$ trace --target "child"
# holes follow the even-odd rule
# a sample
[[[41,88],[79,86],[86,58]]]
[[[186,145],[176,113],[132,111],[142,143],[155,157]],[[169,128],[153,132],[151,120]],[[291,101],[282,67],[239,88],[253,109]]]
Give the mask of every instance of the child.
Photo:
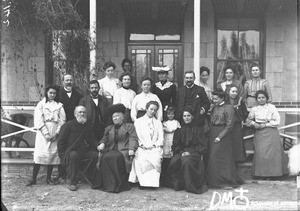
[[[163,155],[164,158],[171,158],[172,156],[171,148],[172,146],[173,139],[174,133],[176,129],[181,127],[179,122],[178,121],[174,119],[175,115],[175,108],[172,106],[168,106],[166,110],[167,118],[168,120],[163,122],[164,136]]]
[[[169,165],[172,155],[173,155],[171,149],[173,143],[173,139],[174,133],[176,129],[181,127],[179,122],[178,121],[174,119],[175,115],[175,108],[172,106],[168,106],[165,110],[167,117],[168,120],[163,122],[164,136],[163,153],[163,157],[160,182],[160,186],[166,186],[168,182],[166,176],[167,169]]]

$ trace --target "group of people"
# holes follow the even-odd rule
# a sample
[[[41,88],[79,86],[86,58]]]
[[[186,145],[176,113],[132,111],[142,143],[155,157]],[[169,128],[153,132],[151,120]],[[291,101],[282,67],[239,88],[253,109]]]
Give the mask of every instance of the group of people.
[[[271,95],[268,81],[260,77],[260,65],[254,65],[251,69],[253,78],[246,82],[244,86],[234,77],[234,70],[231,66],[224,68],[224,80],[217,85],[217,89],[213,91],[207,83],[211,71],[206,67],[200,67],[200,86],[195,84],[195,74],[192,70],[184,72],[185,86],[177,88],[175,84],[168,80],[168,72],[171,68],[163,67],[152,68],[157,72],[159,81],[155,85],[150,77],[143,77],[140,88],[132,71],[132,62],[128,59],[124,59],[122,65],[124,72],[118,79],[112,77],[116,66],[113,62],[106,62],[103,69],[107,75],[102,79],[89,81],[89,94],[83,97],[73,88],[73,76],[68,74],[63,76],[63,87],[49,86],[45,91],[45,96],[36,107],[34,115],[35,126],[38,130],[35,143],[33,177],[29,182],[28,186],[36,184],[36,178],[41,165],[48,165],[46,184],[54,184],[61,178],[68,178],[70,182],[69,188],[72,192],[78,189],[78,180],[84,160],[91,160],[92,164],[88,170],[87,176],[93,188],[109,192],[120,192],[129,190],[132,184],[137,183],[140,189],[153,189],[163,186],[199,194],[207,191],[208,187],[215,188],[235,188],[243,183],[243,179],[238,177],[237,170],[237,163],[246,161],[246,154],[243,139],[243,133],[245,126],[255,128],[254,143],[253,175],[263,178],[281,176],[286,173],[286,163],[282,145],[277,128],[280,118],[277,110],[271,103]],[[55,178],[51,177],[53,165],[58,165],[58,174]]]

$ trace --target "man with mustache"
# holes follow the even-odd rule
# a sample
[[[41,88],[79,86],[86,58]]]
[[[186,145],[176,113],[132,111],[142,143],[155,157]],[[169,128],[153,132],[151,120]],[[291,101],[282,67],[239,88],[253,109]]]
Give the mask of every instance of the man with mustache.
[[[63,77],[63,85],[59,90],[57,95],[58,101],[62,103],[63,105],[64,110],[66,114],[66,122],[71,120],[75,118],[74,116],[74,112],[75,108],[79,103],[79,102],[82,97],[80,93],[78,92],[73,88],[74,84],[74,80],[72,75],[70,74],[65,74]],[[59,165],[58,168],[58,175],[54,178],[53,179],[56,183],[60,178],[65,179],[67,173],[65,168],[61,165]]]
[[[210,103],[205,91],[204,88],[194,84],[195,78],[195,73],[192,71],[186,71],[185,74],[185,86],[178,89],[177,95],[176,100],[177,98],[177,119],[181,121],[182,121],[182,118],[180,118],[182,115],[184,107],[188,106],[192,107],[193,111],[195,115],[193,122],[194,125],[197,126],[202,127],[204,123],[204,114],[207,113],[207,112],[210,107]]]
[[[90,159],[94,160],[94,164],[90,165],[92,167],[88,170],[89,180],[93,185],[96,183],[95,177],[96,178],[97,173],[95,168],[93,168],[96,164],[98,155],[97,150],[98,142],[93,133],[91,123],[87,122],[87,109],[83,106],[76,106],[74,113],[75,119],[69,121],[64,124],[61,129],[58,139],[58,153],[61,160],[62,165],[66,167],[68,173],[67,175],[70,181],[70,186],[67,188],[72,191],[76,191],[78,188],[77,184],[78,182],[78,172],[81,165],[80,161],[86,159]]]
[[[98,95],[100,87],[98,80],[91,80],[89,84],[89,88],[90,94],[84,97],[80,100],[79,105],[86,107],[87,117],[87,121],[91,123],[93,128],[93,131],[95,136],[98,141],[103,137],[104,131],[107,121],[106,111],[108,107],[108,102],[105,96]]]

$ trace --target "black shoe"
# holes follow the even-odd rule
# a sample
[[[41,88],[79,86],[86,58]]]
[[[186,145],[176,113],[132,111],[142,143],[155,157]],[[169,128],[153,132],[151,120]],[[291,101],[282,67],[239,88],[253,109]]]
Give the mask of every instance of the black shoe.
[[[56,184],[53,180],[49,179],[46,179],[46,183],[50,185],[55,185]]]
[[[31,186],[36,184],[36,180],[31,180],[25,185],[27,186]]]

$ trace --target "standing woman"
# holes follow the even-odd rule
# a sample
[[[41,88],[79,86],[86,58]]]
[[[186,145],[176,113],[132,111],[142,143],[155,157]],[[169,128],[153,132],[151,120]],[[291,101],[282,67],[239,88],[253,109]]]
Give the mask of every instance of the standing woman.
[[[132,168],[129,177],[129,182],[135,183],[139,182],[141,188],[147,187],[154,188],[159,187],[161,168],[162,157],[163,151],[163,138],[164,140],[163,127],[161,121],[156,119],[155,115],[159,108],[159,105],[157,101],[149,101],[146,105],[146,114],[142,117],[136,120],[134,124],[139,141],[139,146],[135,154],[135,157],[133,161]]]
[[[114,71],[116,67],[116,66],[113,62],[109,61],[104,64],[103,69],[105,72],[106,76],[98,81],[100,86],[99,94],[106,97],[108,102],[108,107],[112,105],[113,103],[113,96],[117,89],[119,89],[120,85],[120,81],[116,78],[113,77]]]
[[[287,172],[286,158],[284,153],[282,141],[280,139],[279,133],[277,127],[280,122],[280,116],[275,106],[267,102],[269,98],[268,93],[262,90],[256,91],[256,99],[258,103],[258,106],[253,107],[250,112],[247,119],[247,124],[255,128],[256,130],[254,136],[254,156],[252,168],[252,172],[253,176],[266,177],[270,177],[281,176],[289,172]]]
[[[207,191],[207,187],[205,183],[205,179],[204,166],[201,157],[203,153],[206,149],[206,141],[203,130],[199,127],[193,126],[192,122],[194,117],[193,111],[191,107],[185,107],[183,111],[182,117],[184,122],[183,126],[175,131],[174,136],[172,150],[174,154],[170,162],[168,169],[169,178],[170,186],[177,191],[185,189],[188,193],[189,192],[200,194]]]
[[[162,109],[162,105],[160,100],[157,96],[157,95],[150,92],[151,87],[153,82],[151,78],[149,77],[145,77],[142,81],[142,92],[135,97],[132,103],[131,114],[131,118],[134,123],[138,118],[143,116],[146,112],[146,104],[151,101],[155,101],[159,104],[158,109],[155,115],[156,118],[160,121],[162,121],[162,113],[163,115]]]
[[[208,157],[207,174],[208,184],[212,187],[225,189],[231,187],[235,188],[239,186],[238,181],[237,183],[238,178],[233,156],[232,149],[231,131],[234,125],[234,110],[232,106],[224,102],[225,94],[222,90],[218,89],[212,92],[212,98],[215,105],[212,109],[211,114],[211,120],[210,135]]]
[[[176,99],[176,89],[177,89],[175,84],[169,81],[168,80],[168,73],[171,69],[168,67],[152,67],[153,70],[157,72],[158,76],[159,82],[155,83],[153,87],[153,93],[157,95],[160,100],[161,101],[163,110],[165,111],[167,105],[174,105],[175,107]]]
[[[244,86],[244,88],[246,96],[246,105],[248,110],[250,111],[251,108],[258,105],[256,98],[256,92],[259,90],[263,90],[267,93],[269,97],[268,101],[269,103],[272,102],[272,98],[271,91],[269,83],[267,79],[262,79],[261,76],[261,68],[258,64],[254,64],[251,68],[252,79],[251,80],[247,80]]]
[[[223,77],[221,81],[217,85],[217,89],[221,89],[225,92],[230,84],[233,84],[238,88],[239,98],[243,99],[245,94],[244,93],[244,89],[241,83],[235,77],[235,71],[233,67],[229,66],[228,66],[223,69]]]
[[[120,77],[120,82],[121,80],[122,87],[115,92],[113,99],[113,105],[118,104],[120,103],[124,105],[126,109],[125,111],[124,118],[124,122],[127,123],[132,123],[132,121],[130,115],[132,104],[133,100],[136,95],[136,94],[131,88],[130,90],[131,81],[131,77],[129,73],[123,73]]]
[[[232,138],[232,146],[234,159],[235,163],[240,162],[244,162],[246,159],[246,154],[244,142],[243,137],[243,130],[242,126],[244,123],[248,115],[248,112],[246,108],[245,103],[238,98],[238,88],[233,84],[229,85],[227,92],[226,100],[226,104],[227,103],[233,106],[234,110],[234,124],[231,132]]]
[[[57,88],[54,86],[50,86],[45,89],[45,96],[37,105],[34,112],[34,124],[37,129],[36,140],[35,138],[34,161],[33,176],[31,181],[26,185],[29,186],[36,184],[36,179],[41,165],[47,165],[47,173],[46,184],[53,184],[55,183],[51,180],[51,176],[54,165],[60,164],[60,160],[58,155],[57,146],[57,138],[60,131],[61,127],[65,122],[66,116],[62,103],[58,102],[57,95]]]

